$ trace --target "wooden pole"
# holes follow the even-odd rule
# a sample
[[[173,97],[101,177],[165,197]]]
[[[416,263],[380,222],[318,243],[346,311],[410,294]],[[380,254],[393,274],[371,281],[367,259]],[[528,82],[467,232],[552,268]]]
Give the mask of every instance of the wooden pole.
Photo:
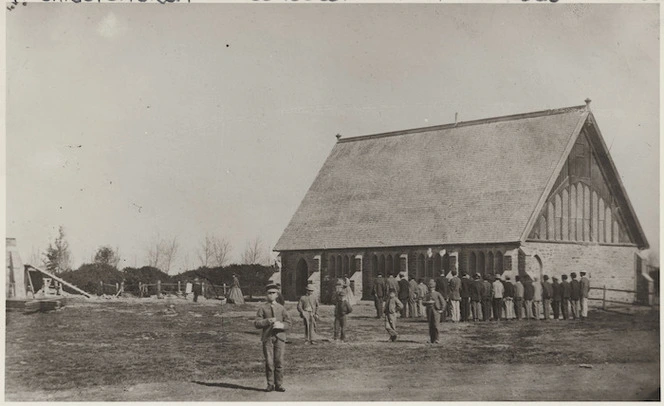
[[[603,288],[603,296],[602,309],[605,310],[606,310],[606,285],[604,285]]]
[[[159,279],[157,282],[157,297],[160,298],[161,298],[161,282]]]
[[[139,293],[139,297],[143,298],[143,293],[142,284],[141,282],[138,283]]]
[[[100,281],[100,293],[98,294],[102,295],[104,294],[104,290],[103,281]]]
[[[116,297],[120,291],[119,287],[119,283],[116,282]]]
[[[178,293],[181,293],[181,283],[179,280],[177,283],[178,289]]]

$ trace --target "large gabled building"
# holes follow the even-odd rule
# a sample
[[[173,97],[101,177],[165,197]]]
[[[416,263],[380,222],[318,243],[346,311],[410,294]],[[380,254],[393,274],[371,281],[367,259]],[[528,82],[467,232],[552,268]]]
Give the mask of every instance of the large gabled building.
[[[426,278],[455,269],[469,273],[496,274],[508,273],[534,276],[567,274],[584,270],[590,273],[592,285],[635,290],[642,271],[636,253],[648,244],[589,106],[589,99],[587,105],[378,134],[339,139],[274,249],[281,253],[283,294],[292,300],[303,293],[308,281],[327,291],[326,282],[348,274],[357,295],[368,299],[374,275],[404,273]],[[635,294],[617,293],[613,296],[631,300]]]

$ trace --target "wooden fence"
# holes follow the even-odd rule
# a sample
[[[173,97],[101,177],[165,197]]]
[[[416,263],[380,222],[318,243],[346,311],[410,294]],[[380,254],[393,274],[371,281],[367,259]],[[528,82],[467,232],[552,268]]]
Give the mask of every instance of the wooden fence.
[[[602,298],[594,297],[589,297],[588,300],[602,301],[602,310],[607,310],[607,303],[627,305],[637,304],[635,300],[631,302],[607,299],[607,292],[613,292],[628,293],[636,295],[638,291],[632,290],[621,289],[607,288],[605,284],[603,287],[590,287],[590,290],[602,291]],[[649,296],[648,305],[653,307],[655,303],[654,296],[654,291],[650,291]]]

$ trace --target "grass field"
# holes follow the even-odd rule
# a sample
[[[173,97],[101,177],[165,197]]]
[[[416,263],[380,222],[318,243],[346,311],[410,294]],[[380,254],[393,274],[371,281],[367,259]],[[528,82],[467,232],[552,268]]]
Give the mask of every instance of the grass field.
[[[588,321],[533,321],[443,324],[441,344],[427,344],[427,326],[423,319],[398,319],[399,342],[389,343],[383,320],[376,320],[372,302],[357,304],[349,320],[349,343],[321,342],[313,346],[303,346],[303,327],[292,302],[286,305],[295,321],[286,349],[286,393],[265,393],[264,367],[258,331],[251,325],[258,304],[224,305],[212,300],[197,304],[178,299],[132,299],[123,301],[71,301],[62,311],[38,314],[7,313],[6,340],[6,400],[134,400],[257,400],[631,400],[659,398],[659,313],[644,311],[631,315],[591,311]],[[322,306],[319,334],[330,339],[333,320],[331,306]],[[169,304],[174,304],[177,314],[171,315],[164,311]]]

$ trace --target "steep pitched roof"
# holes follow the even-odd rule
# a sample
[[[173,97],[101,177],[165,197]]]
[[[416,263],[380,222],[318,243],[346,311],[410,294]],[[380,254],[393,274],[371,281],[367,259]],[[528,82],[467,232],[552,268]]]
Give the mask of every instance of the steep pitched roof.
[[[489,243],[519,241],[552,179],[572,139],[576,137],[588,115],[585,105],[566,108],[388,133],[342,139],[336,144],[275,247],[276,251],[362,247],[382,247],[444,244]]]

